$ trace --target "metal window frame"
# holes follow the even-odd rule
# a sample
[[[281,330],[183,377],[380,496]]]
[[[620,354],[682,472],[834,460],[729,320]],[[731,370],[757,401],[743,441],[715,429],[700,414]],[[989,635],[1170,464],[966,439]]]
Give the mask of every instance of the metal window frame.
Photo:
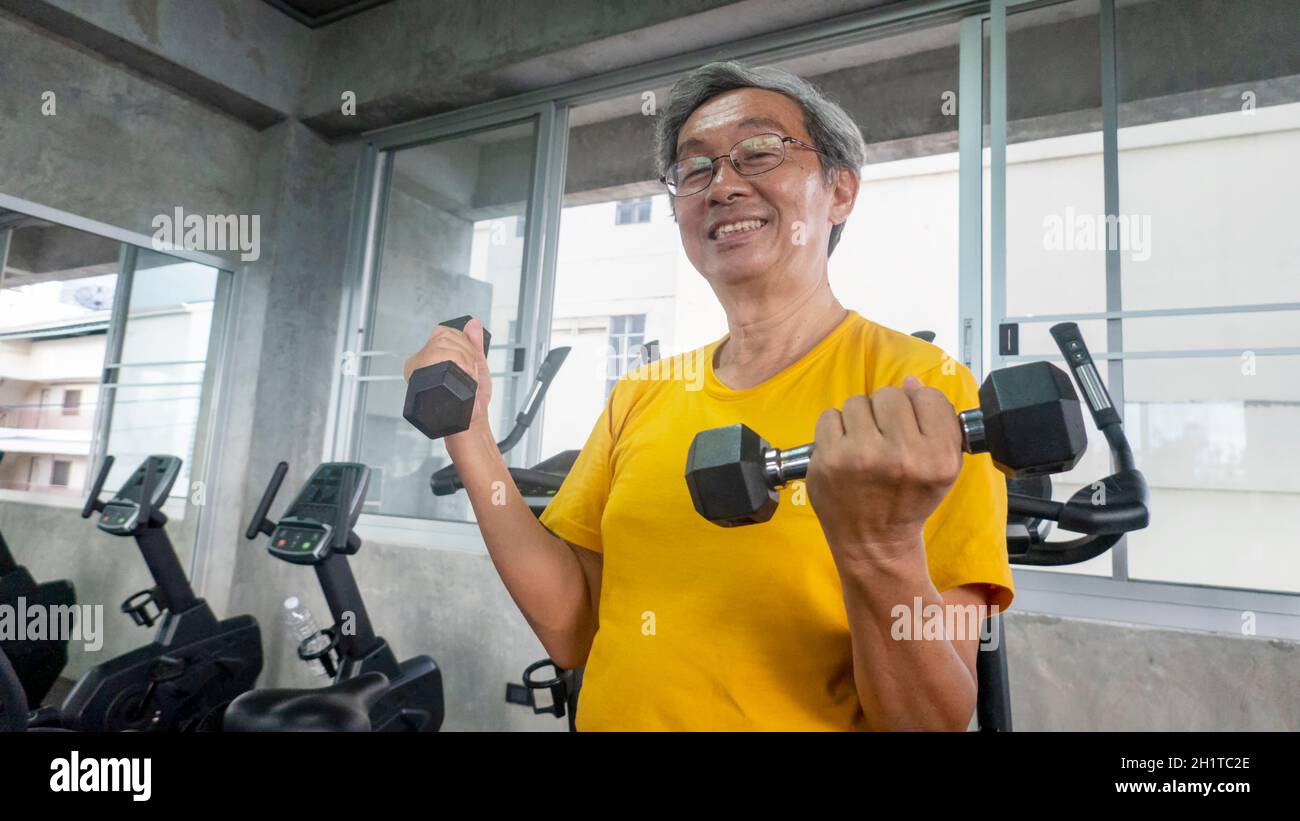
[[[202,481],[207,488],[215,486],[223,449],[217,445],[229,413],[229,382],[232,376],[227,365],[233,355],[234,329],[245,269],[215,254],[170,246],[160,251],[170,257],[211,267],[217,271],[213,316],[203,381],[190,383],[202,385],[197,430],[204,431],[203,442],[195,441],[190,473],[191,481]],[[194,364],[186,362],[158,363],[122,363],[120,358],[136,261],[140,250],[155,250],[152,237],[95,220],[74,213],[0,193],[1,208],[118,242],[121,246],[117,283],[110,318],[98,400],[93,422],[87,473],[82,487],[85,495],[103,459],[111,424],[111,407],[119,371],[138,364]],[[189,570],[192,585],[201,591],[206,560],[214,543],[215,518],[200,510]],[[81,502],[61,497],[26,498],[5,496],[4,501],[80,508]],[[6,259],[10,229],[0,230],[0,263]],[[123,387],[150,387],[159,383],[153,383]]]
[[[423,129],[403,128],[365,143],[354,193],[354,214],[347,263],[345,292],[340,309],[340,334],[336,341],[337,367],[332,376],[330,411],[327,418],[325,452],[329,459],[354,459],[361,441],[361,388],[365,383],[401,379],[395,376],[371,376],[367,361],[382,352],[368,348],[373,333],[394,154],[400,150],[513,125],[532,124],[535,145],[527,204],[520,282],[517,346],[525,350],[523,370],[500,375],[512,377],[505,400],[507,412],[519,402],[528,381],[523,378],[537,369],[550,334],[538,321],[539,290],[543,285],[542,269],[548,235],[558,236],[558,197],[552,206],[547,193],[555,184],[556,144],[567,138],[567,113],[552,102],[464,117],[445,117]],[[524,457],[536,462],[541,443],[531,436],[525,442]],[[553,209],[556,218],[547,217]]]
[[[367,133],[357,184],[339,353],[342,362],[372,292],[374,250],[383,215],[376,193],[386,191],[382,158],[387,150],[521,119],[523,111],[540,115],[523,278],[528,319],[520,334],[532,369],[549,342],[549,319],[552,309],[570,108],[670,84],[675,78],[708,60],[725,59],[771,62],[882,38],[910,29],[952,23],[959,25],[959,180],[958,337],[962,360],[978,378],[989,369],[1021,359],[982,350],[1006,309],[1006,163],[1007,133],[1006,16],[1069,1],[1065,0],[933,0],[864,11],[656,61]],[[1259,634],[1300,639],[1300,595],[1129,580],[1124,544],[1112,554],[1112,578],[1016,569],[1023,608],[1069,616],[1194,629],[1221,629],[1224,622],[1211,619],[1206,608],[1276,613],[1286,617]],[[1109,352],[1094,355],[1106,361],[1113,394],[1122,402],[1122,359],[1223,355],[1223,351],[1124,352],[1120,323],[1123,318],[1300,309],[1300,303],[1124,312],[1120,300],[1121,261],[1118,250],[1107,256],[1107,311],[1095,314],[1006,317],[999,321],[1041,322],[1098,318],[1107,322]],[[1103,150],[1107,214],[1119,213],[1114,0],[1098,0],[1102,21]],[[364,537],[425,541],[432,536],[449,549],[483,552],[476,524],[365,514],[359,527]],[[344,380],[336,373],[332,423],[327,428],[326,454],[342,454],[355,433]],[[990,314],[983,313],[984,103],[990,108]],[[984,95],[984,25],[991,22],[988,96]],[[530,463],[540,457],[540,437],[529,435],[525,447]],[[1257,355],[1292,355],[1296,348],[1256,349]]]
[[[537,142],[524,251],[519,342],[525,349],[524,375],[533,373],[549,345],[564,176],[567,160],[569,111],[574,107],[622,96],[667,84],[706,61],[728,58],[772,62],[887,37],[904,31],[960,21],[988,7],[987,0],[926,0],[859,12],[688,53],[372,131],[361,136],[364,143],[356,187],[337,355],[341,365],[360,355],[373,304],[388,190],[386,160],[391,151],[537,117]],[[358,443],[357,395],[361,382],[337,368],[332,379],[332,398],[323,448],[326,458],[351,458]],[[444,537],[462,542],[478,528],[474,523],[363,514],[358,527],[362,534],[407,534],[408,538]],[[530,465],[541,459],[541,436],[545,407],[519,450]]]
[[[70,212],[0,193],[0,209],[15,211],[30,217],[38,218],[143,249],[153,250],[153,239],[147,235],[124,229]],[[231,261],[210,253],[187,249],[169,247],[159,252],[176,258],[209,266],[230,274],[233,270]]]
[[[1016,568],[1017,608],[1062,616],[1242,635],[1241,615],[1247,612],[1264,614],[1251,635],[1300,641],[1300,594],[1130,579],[1126,538],[1111,550],[1111,576]],[[1277,303],[1125,311],[1122,304],[1122,242],[1106,249],[1106,311],[1006,317],[1005,188],[1007,129],[1006,23],[1008,14],[1023,12],[1071,0],[991,0],[989,12],[983,19],[990,23],[990,186],[992,190],[991,229],[991,317],[982,337],[986,339],[1004,322],[1106,321],[1108,351],[1092,354],[1107,363],[1107,380],[1116,406],[1124,407],[1124,360],[1239,357],[1241,349],[1125,351],[1121,326],[1124,319],[1300,310],[1300,303]],[[1115,0],[1099,0],[1104,209],[1107,216],[1119,215],[1118,87]],[[992,346],[990,369],[1017,362],[1061,359],[1059,354],[1003,356]],[[1265,347],[1250,349],[1256,356],[1300,356],[1300,347]],[[962,272],[979,269],[964,253]],[[978,315],[964,300],[962,317]],[[963,152],[961,171],[972,173]],[[963,219],[968,204],[963,186]]]
[[[100,391],[94,420],[88,461],[82,491],[83,495],[88,491],[106,456],[107,442],[111,428],[113,407],[116,395],[112,389],[117,378],[118,370],[108,366],[120,361],[138,250],[136,246],[123,243],[121,247],[118,270],[106,341],[99,385]]]
[[[984,244],[983,227],[984,206],[983,201],[983,72],[984,66],[983,43],[984,15],[972,15],[962,21],[960,30],[958,118],[959,163],[958,167],[959,185],[959,304],[957,336],[961,360],[978,380],[984,375],[983,255]]]
[[[542,288],[539,253],[549,235],[558,236],[558,196],[553,207],[546,202],[547,192],[554,188],[555,150],[561,134],[567,135],[567,111],[559,111],[554,102],[462,116],[445,116],[423,128],[402,127],[365,141],[354,187],[353,211],[336,348],[337,367],[333,371],[323,447],[324,459],[356,459],[362,433],[362,388],[366,383],[402,379],[394,376],[371,376],[368,361],[381,352],[368,348],[373,333],[394,154],[402,149],[512,125],[532,123],[535,143],[530,190],[528,194],[520,284],[517,345],[525,350],[523,370],[502,375],[513,376],[503,400],[510,409],[522,398],[523,376],[533,372],[541,361],[537,352],[548,344],[549,330],[537,321],[538,288]],[[475,523],[370,513],[362,513],[357,528],[362,537],[422,543],[434,538],[440,543],[468,544],[476,527]],[[539,459],[540,441],[530,435],[519,450],[532,463]],[[547,216],[554,209],[554,221]]]

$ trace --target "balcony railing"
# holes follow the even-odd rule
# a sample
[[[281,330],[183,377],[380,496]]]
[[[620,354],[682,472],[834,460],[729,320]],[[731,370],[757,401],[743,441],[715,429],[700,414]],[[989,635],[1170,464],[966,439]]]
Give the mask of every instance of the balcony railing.
[[[0,479],[0,490],[18,491],[57,495],[72,497],[80,497],[83,491],[81,483],[77,481],[76,486],[64,486],[45,483],[8,479]]]
[[[93,424],[95,412],[94,402],[83,402],[79,404],[68,406],[56,403],[0,405],[0,428],[68,430],[90,430]]]

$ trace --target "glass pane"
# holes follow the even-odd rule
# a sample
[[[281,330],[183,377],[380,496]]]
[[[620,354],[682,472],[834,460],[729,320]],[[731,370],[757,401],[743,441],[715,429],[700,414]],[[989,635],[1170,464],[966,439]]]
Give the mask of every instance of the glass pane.
[[[1007,315],[1074,313],[1105,310],[1105,247],[1097,241],[1096,227],[1105,225],[1101,123],[1099,6],[1097,0],[1076,0],[1007,15],[1006,93],[1007,102],[1005,298]],[[1052,476],[1053,499],[1062,502],[1111,471],[1106,441],[1084,413],[1089,448],[1080,463],[1068,473]],[[1018,354],[1031,357],[1060,355],[1049,331],[1052,323],[1020,323]],[[985,362],[992,364],[1002,316],[992,315],[991,276],[985,276]],[[1056,568],[1033,568],[1038,571],[1112,576],[1112,555],[1108,553],[1084,563]],[[1090,350],[1095,354],[1108,351],[1104,321],[1078,323]],[[986,158],[984,182],[984,228],[986,239],[991,228],[991,179]],[[985,122],[987,126],[992,88],[985,70]],[[1078,535],[1067,531],[1053,531],[1049,541],[1065,541]],[[991,244],[985,239],[985,270],[992,272]],[[989,29],[986,23],[984,57],[989,64]]]
[[[99,386],[122,249],[119,243],[70,228],[0,209],[1,233],[8,229],[8,251],[0,277],[0,454],[0,491],[80,498],[84,493],[94,422],[101,395]]]
[[[1300,311],[1265,311],[1260,312],[1141,318],[1131,318],[1124,321],[1124,349],[1131,351],[1168,351],[1210,349],[1234,349],[1243,353],[1263,348],[1300,346]]]
[[[1133,2],[1117,7],[1120,201],[1131,248],[1123,255],[1123,307],[1130,310],[1300,301],[1300,234],[1295,229],[1294,193],[1300,183],[1300,86],[1300,56],[1295,37],[1300,28],[1300,5],[1276,0],[1240,0],[1228,15],[1210,3]],[[1300,505],[1300,487],[1294,470],[1300,439],[1294,434],[1300,417],[1300,357],[1258,355],[1262,348],[1300,346],[1300,314],[1282,311],[1125,320],[1125,350],[1228,349],[1235,354],[1221,358],[1132,360],[1124,365],[1130,431],[1139,464],[1151,483],[1152,525],[1130,537],[1129,565],[1132,578],[1300,592],[1300,561],[1291,547],[1289,523]]]
[[[195,440],[218,281],[218,269],[147,249],[138,249],[127,309],[127,321],[112,395],[106,453],[115,456],[115,463],[105,485],[106,490],[116,489],[149,454],[171,454],[182,459],[182,470],[171,494],[175,498],[186,498],[193,465]]]
[[[812,82],[842,106],[860,126],[867,144],[867,164],[862,170],[858,199],[828,264],[831,286],[841,303],[873,321],[905,333],[928,329],[936,333],[935,344],[953,354],[958,350],[958,129],[959,27],[943,25],[875,39],[775,64]]]
[[[1074,468],[1064,473],[1051,476],[1052,500],[1064,503],[1076,493],[1112,472],[1109,451],[1105,437],[1097,430],[1088,411],[1083,409],[1082,414],[1087,437],[1087,448],[1084,455]],[[1057,567],[1033,567],[1033,571],[1072,573],[1108,577],[1112,575],[1112,554],[1108,552],[1083,563]],[[1065,541],[1078,538],[1080,534],[1053,528],[1048,537],[1049,542]],[[1103,381],[1107,383],[1105,362],[1097,361]],[[1085,330],[1085,339],[1091,350],[1093,341]]]
[[[144,368],[144,363],[184,361],[198,363],[200,370],[186,373],[202,375],[201,367],[207,356],[218,274],[217,269],[146,249],[139,249],[133,276],[131,297],[128,308],[128,321],[120,361]]]
[[[1300,231],[1296,230],[1295,193],[1300,182],[1300,87],[1294,80],[1300,73],[1300,4],[1278,0],[1238,0],[1227,14],[1216,4],[1153,2],[1123,4],[1117,9],[1119,97],[1119,160],[1120,202],[1135,252],[1125,255],[1123,302],[1126,309],[1162,308],[1300,301],[1300,280],[1295,267],[1300,255]]]
[[[1049,331],[1056,322],[1026,322],[1017,324],[1019,354],[1023,356],[1048,358],[1060,356],[1059,347]],[[1104,320],[1076,320],[1089,351],[1095,355],[1109,351],[1106,323]]]
[[[542,455],[582,447],[613,383],[606,368],[635,366],[637,344],[657,340],[662,356],[669,357],[710,343],[727,333],[725,316],[709,285],[686,257],[667,195],[657,181],[649,100],[664,106],[670,90],[667,86],[571,109],[568,166],[560,232],[551,343],[574,348],[547,398]],[[828,263],[831,286],[842,303],[872,320],[902,331],[935,330],[941,347],[956,349],[958,244],[957,122],[955,106],[958,72],[958,27],[948,25],[881,38],[784,62],[778,65],[809,80],[842,105],[863,129],[869,151],[855,208]],[[618,224],[619,202],[649,197],[649,221],[637,224]]]
[[[194,451],[195,433],[199,419],[202,385],[122,386],[112,389],[112,420],[107,453],[115,457],[115,462],[105,483],[105,498],[122,485],[136,468],[151,454],[177,455],[182,461],[180,474],[169,495],[174,498],[188,497]]]
[[[1300,507],[1300,478],[1295,469],[1300,453],[1300,356],[1236,357],[1130,361],[1125,363],[1126,427],[1138,464],[1151,484],[1151,526],[1130,536],[1129,567],[1132,578],[1300,593],[1300,556],[1294,548],[1290,525]]]
[[[1081,313],[1106,310],[1104,188],[1101,124],[1100,36],[1098,0],[1079,0],[1008,15],[1007,32],[1006,309],[1008,315]],[[1104,350],[1104,334],[1089,334],[1088,343],[1094,351]],[[990,317],[991,333],[1002,318]]]
[[[483,319],[492,336],[489,363],[495,375],[491,407],[493,431],[500,440],[512,426],[518,391],[533,378],[517,379],[506,374],[519,320],[527,203],[530,192],[536,139],[534,122],[530,121],[394,151],[390,156],[391,171],[368,342],[360,370],[358,460],[372,466],[380,480],[372,482],[366,510],[380,514],[466,521],[474,516],[464,494],[434,498],[429,489],[429,475],[450,462],[442,441],[430,441],[401,418],[406,389],[401,370],[406,358],[420,348],[438,322],[468,314]]]

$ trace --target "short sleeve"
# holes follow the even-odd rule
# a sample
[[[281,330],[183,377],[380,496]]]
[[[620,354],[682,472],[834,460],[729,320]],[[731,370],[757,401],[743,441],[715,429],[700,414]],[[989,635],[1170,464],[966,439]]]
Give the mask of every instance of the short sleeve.
[[[613,420],[614,397],[620,389],[617,383],[557,494],[551,499],[540,518],[541,523],[557,536],[574,544],[597,553],[603,553],[603,544],[601,522],[609,495],[612,478],[612,452],[615,438]]]
[[[989,454],[964,454],[962,470],[946,497],[925,524],[925,539],[928,565],[933,582],[940,593],[968,584],[986,584],[992,586],[989,604],[995,604],[1000,612],[1006,610],[1014,597],[1014,586],[1006,546],[1007,497],[1005,476],[994,467]],[[945,392],[957,412],[979,407],[978,385],[968,368],[947,359],[942,365],[919,377],[923,383]]]

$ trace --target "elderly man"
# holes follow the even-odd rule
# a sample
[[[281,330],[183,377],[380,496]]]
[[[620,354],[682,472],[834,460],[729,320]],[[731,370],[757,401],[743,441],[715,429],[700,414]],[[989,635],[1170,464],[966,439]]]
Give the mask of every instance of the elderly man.
[[[686,254],[725,309],[729,334],[695,352],[703,382],[673,379],[687,369],[666,360],[653,379],[636,372],[618,382],[564,484],[538,523],[513,487],[485,416],[491,388],[478,320],[459,331],[439,327],[405,371],[450,358],[478,378],[478,403],[471,428],[445,441],[469,495],[492,560],[512,596],[553,660],[566,669],[587,665],[576,719],[581,730],[817,730],[966,729],[976,705],[977,634],[899,629],[899,623],[958,606],[1008,606],[1014,591],[1005,549],[1006,487],[987,455],[963,455],[955,410],[979,405],[973,375],[931,345],[879,325],[840,305],[829,285],[827,265],[856,199],[865,152],[860,130],[843,110],[794,74],[728,62],[707,64],[678,81],[657,123],[657,153]],[[751,527],[721,529],[696,514],[683,475],[687,449],[697,431],[743,421],[779,448],[816,441],[807,481],[785,489],[772,521]]]

